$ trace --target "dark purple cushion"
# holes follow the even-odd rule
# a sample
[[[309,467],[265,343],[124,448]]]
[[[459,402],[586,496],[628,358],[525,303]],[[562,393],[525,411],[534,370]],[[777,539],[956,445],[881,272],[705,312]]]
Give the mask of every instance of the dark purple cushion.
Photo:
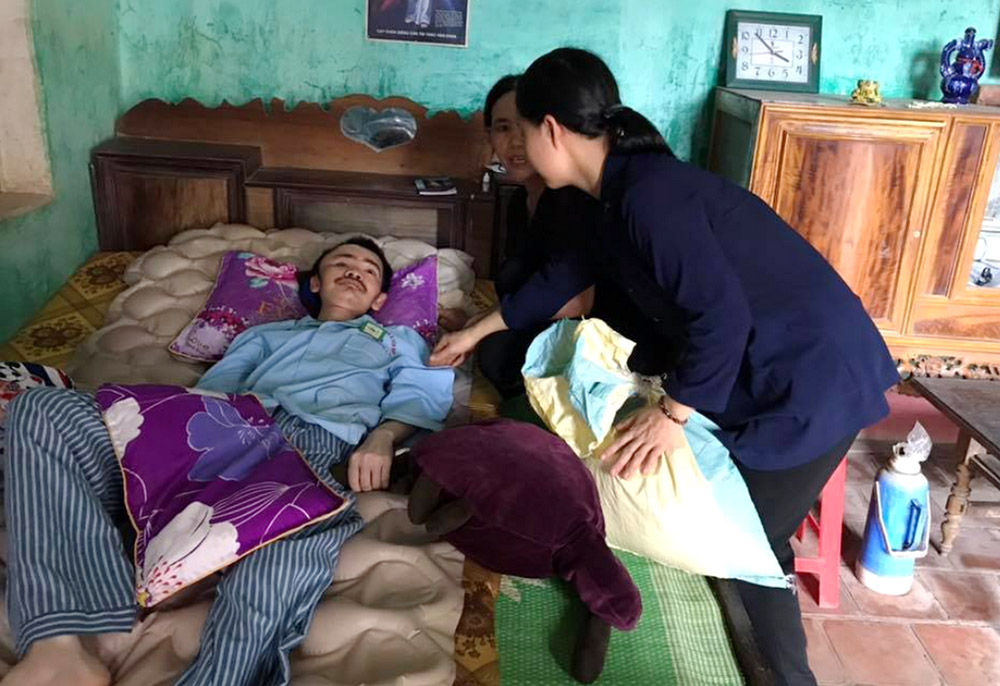
[[[641,613],[641,599],[625,568],[609,550],[604,539],[604,523],[599,497],[591,475],[565,442],[535,425],[501,418],[446,430],[422,440],[411,453],[421,470],[453,496],[464,500],[474,515],[468,523],[444,537],[458,549],[484,567],[503,573],[527,577],[558,576],[572,583],[592,612],[620,629],[631,629]]]

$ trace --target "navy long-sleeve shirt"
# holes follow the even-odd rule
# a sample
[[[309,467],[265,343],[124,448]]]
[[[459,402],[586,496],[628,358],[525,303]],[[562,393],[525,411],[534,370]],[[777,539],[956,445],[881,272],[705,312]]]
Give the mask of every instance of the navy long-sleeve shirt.
[[[509,327],[522,329],[550,318],[568,299],[601,277],[617,284],[644,318],[640,327],[632,316],[619,323],[612,312],[604,318],[621,333],[647,329],[636,349],[646,348],[644,373],[667,373],[666,388],[671,397],[711,417],[724,431],[723,437],[736,458],[752,469],[790,468],[817,457],[844,438],[883,417],[889,411],[883,393],[899,379],[882,338],[860,302],[825,259],[756,196],[722,178],[663,155],[608,156],[602,179],[603,221],[580,240],[579,248],[545,264],[522,288],[504,298],[501,311]]]

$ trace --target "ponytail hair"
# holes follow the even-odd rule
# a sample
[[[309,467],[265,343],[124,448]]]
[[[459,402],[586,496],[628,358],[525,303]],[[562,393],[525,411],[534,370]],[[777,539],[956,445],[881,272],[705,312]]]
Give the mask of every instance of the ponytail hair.
[[[640,113],[621,104],[617,83],[609,68],[596,54],[577,48],[559,48],[537,59],[517,81],[516,97],[519,115],[538,126],[546,115],[551,115],[562,125],[572,131],[591,138],[608,135],[612,153],[629,154],[652,152],[666,154],[673,157],[673,153],[655,126]]]
[[[608,123],[612,151],[621,154],[630,154],[650,152],[664,153],[674,158],[674,154],[656,127],[644,116],[638,112],[626,106],[618,104],[608,108],[604,115]]]

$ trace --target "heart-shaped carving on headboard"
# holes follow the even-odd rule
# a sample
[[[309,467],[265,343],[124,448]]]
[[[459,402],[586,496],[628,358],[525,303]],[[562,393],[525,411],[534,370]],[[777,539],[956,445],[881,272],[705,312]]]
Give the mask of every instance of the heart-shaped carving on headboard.
[[[417,124],[413,115],[404,109],[392,107],[379,110],[370,107],[354,106],[346,110],[340,120],[340,127],[343,134],[348,138],[364,145],[377,152],[409,143],[417,134]]]

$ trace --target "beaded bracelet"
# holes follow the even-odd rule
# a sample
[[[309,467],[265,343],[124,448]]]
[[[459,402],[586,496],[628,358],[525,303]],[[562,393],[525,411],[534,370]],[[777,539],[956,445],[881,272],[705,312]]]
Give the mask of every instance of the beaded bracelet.
[[[669,420],[682,427],[686,425],[687,419],[682,420],[675,415],[666,404],[666,395],[658,401],[658,407]]]

